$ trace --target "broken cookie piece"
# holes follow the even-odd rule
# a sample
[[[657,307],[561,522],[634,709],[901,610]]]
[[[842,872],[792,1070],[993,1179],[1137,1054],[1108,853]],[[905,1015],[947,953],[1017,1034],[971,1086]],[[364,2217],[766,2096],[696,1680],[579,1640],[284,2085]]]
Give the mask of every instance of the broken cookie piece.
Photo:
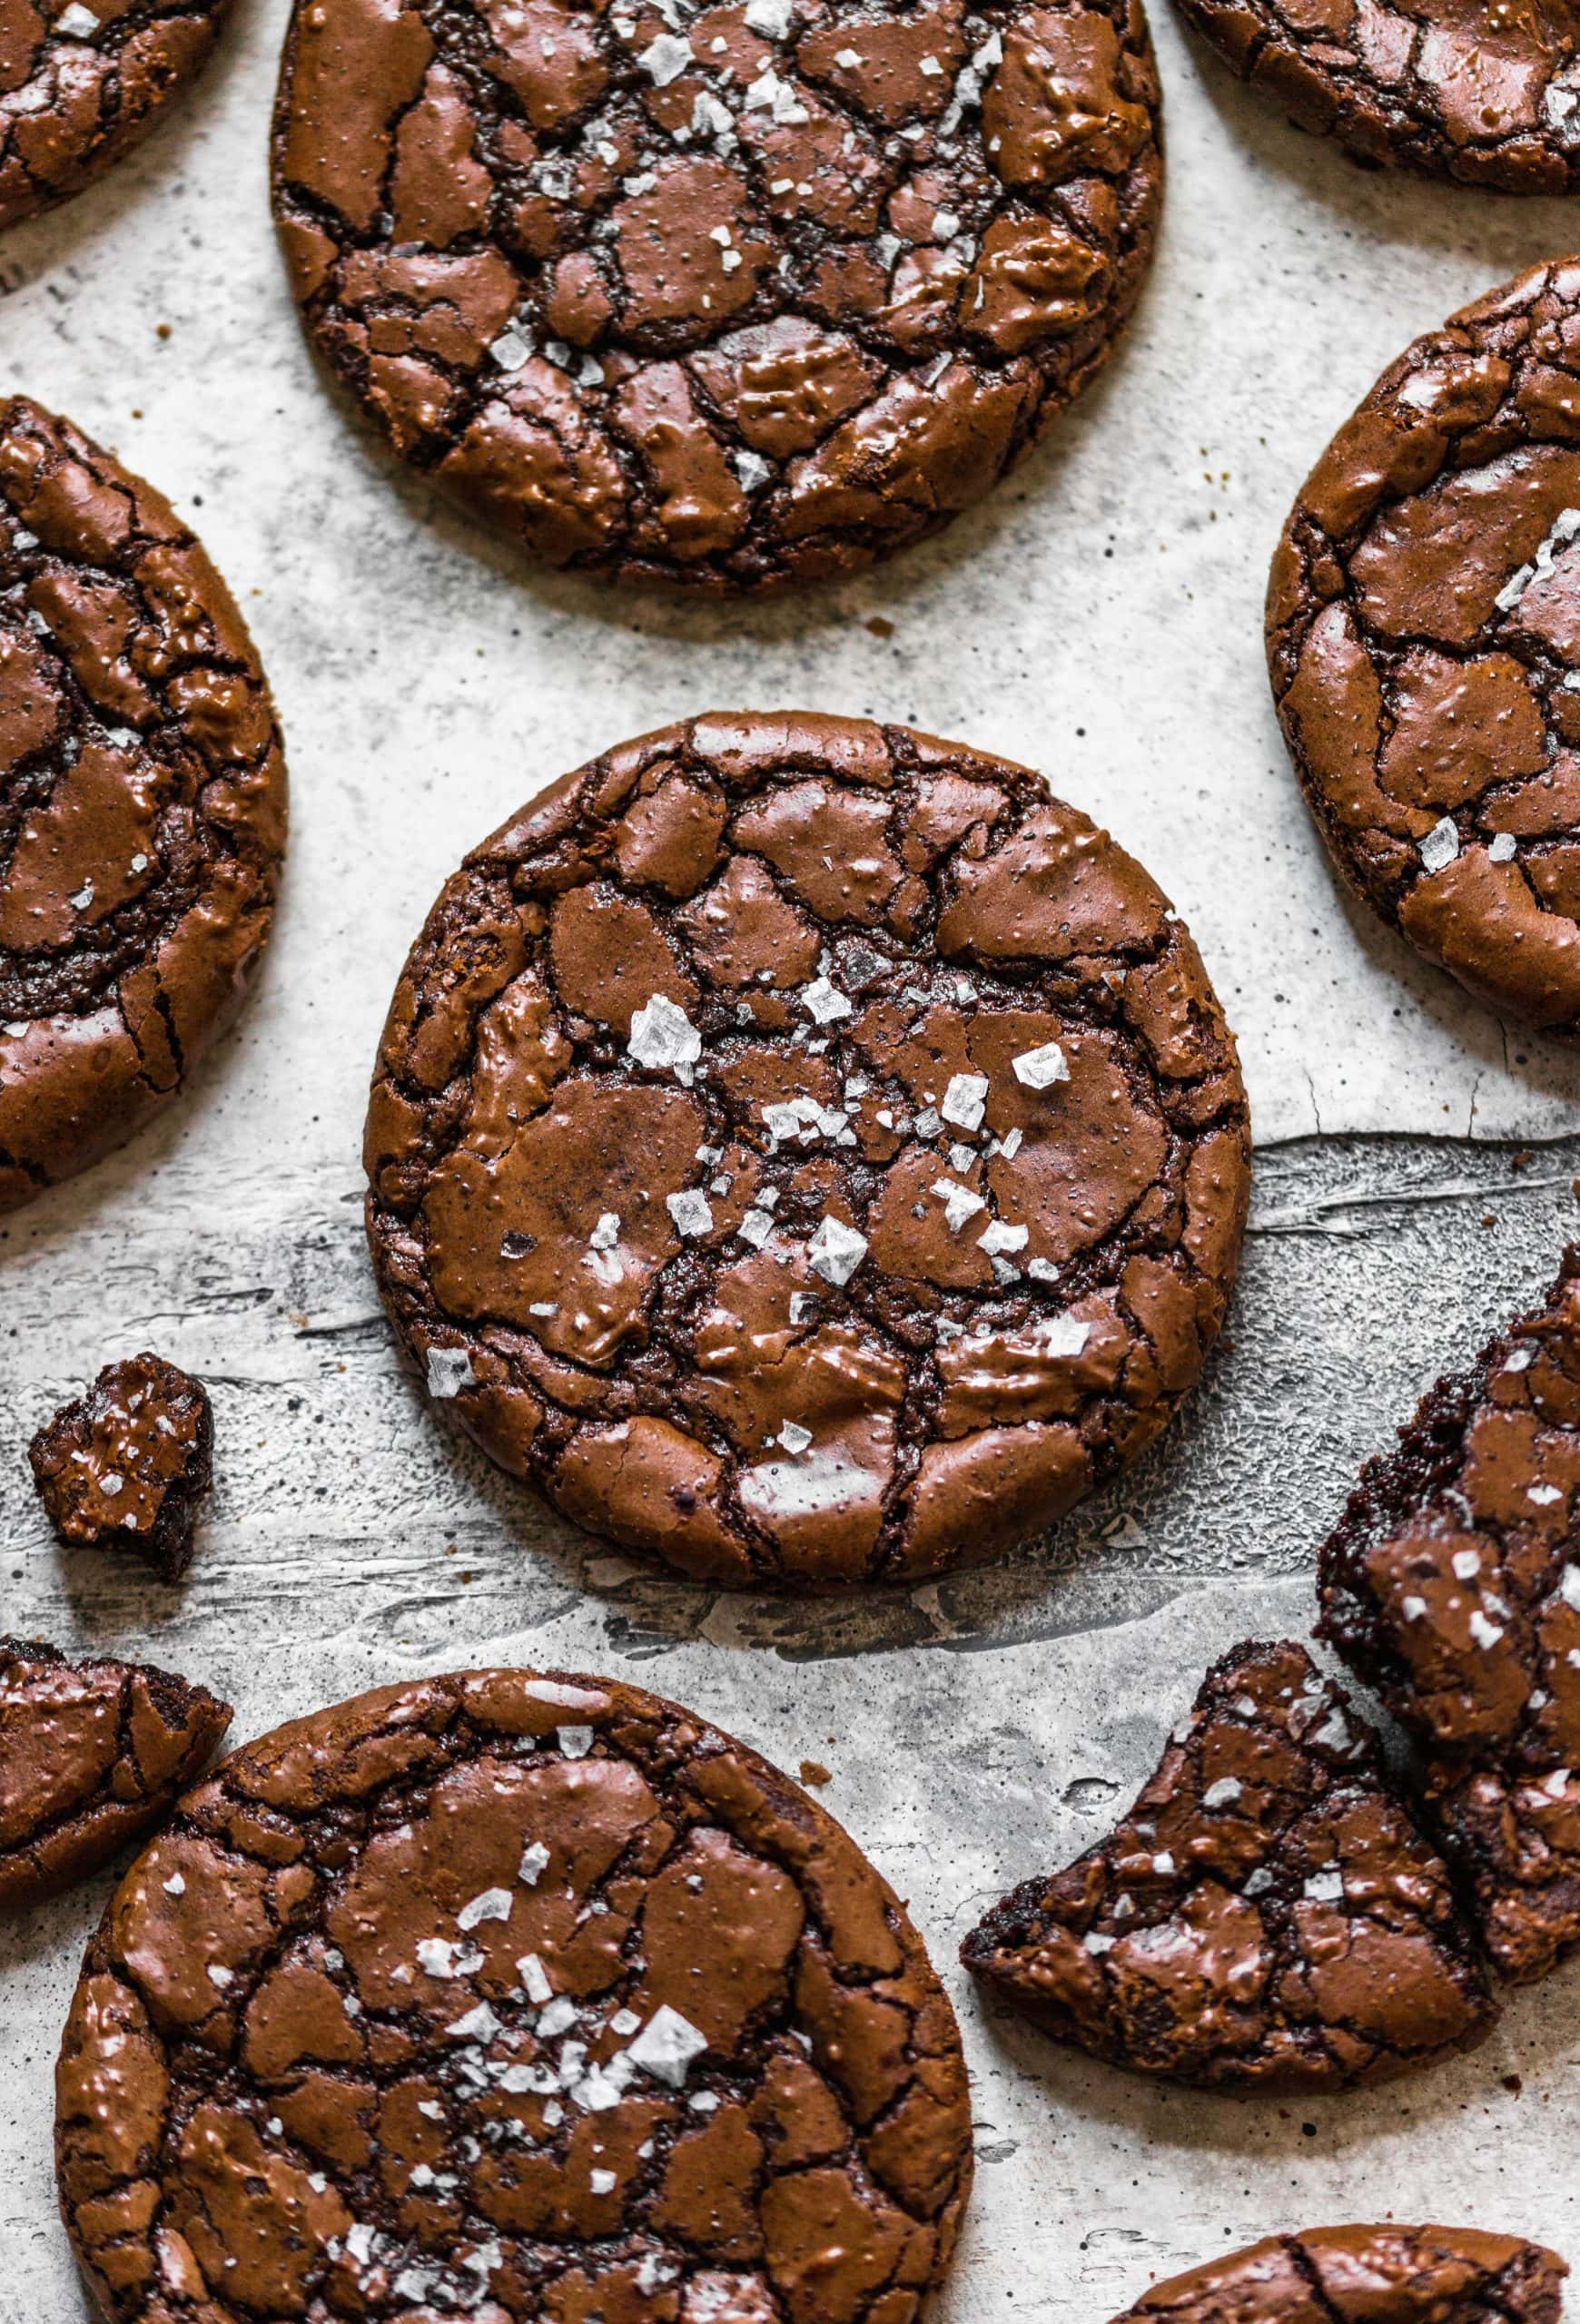
[[[1554,2251],[1517,2238],[1470,2230],[1390,2225],[1341,2227],[1274,2237],[1153,2287],[1115,2324],[1558,2324],[1566,2265]]]
[[[961,1958],[973,1974],[1048,2032],[1118,2065],[1202,2087],[1321,2090],[1379,2080],[1479,2043],[1497,2014],[1468,1929],[1455,1903],[1447,1871],[1387,1784],[1375,1738],[1298,1644],[1241,1644],[1215,1667],[1130,1815],[1113,1835],[1060,1874],[1022,1885],[966,1938]]]
[[[229,1726],[232,1709],[207,1691],[162,1669],[94,1657],[74,1662],[43,1642],[0,1638],[0,1915],[20,1910],[86,1877],[155,1826],[206,1764]]]
[[[1580,1246],[1575,1246],[1545,1300],[1492,1341],[1467,1373],[1438,1381],[1390,1453],[1369,1463],[1320,1560],[1323,1634],[1418,1739],[1429,1813],[1447,1850],[1466,1875],[1493,1962],[1514,1983],[1537,1979],[1580,1943]]]
[[[196,1509],[212,1486],[212,1422],[209,1398],[202,1384],[156,1355],[145,1354],[104,1367],[85,1398],[64,1407],[35,1438],[28,1453],[40,1496],[59,1537],[68,1544],[136,1550],[169,1581],[180,1577],[191,1561]]]

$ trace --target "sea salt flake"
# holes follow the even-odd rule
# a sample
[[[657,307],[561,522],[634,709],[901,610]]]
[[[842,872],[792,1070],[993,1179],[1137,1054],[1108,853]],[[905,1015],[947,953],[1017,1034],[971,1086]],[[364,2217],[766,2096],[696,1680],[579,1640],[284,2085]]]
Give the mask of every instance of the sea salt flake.
[[[987,1076],[957,1073],[951,1078],[940,1108],[942,1119],[967,1131],[974,1131],[981,1127],[989,1085]]]
[[[1503,832],[1494,836],[1487,850],[1489,861],[1496,862],[1506,862],[1514,860],[1516,853],[1517,844],[1514,832]]]
[[[824,975],[805,987],[797,997],[801,1004],[818,1024],[827,1024],[851,1016],[854,1012],[852,1001]]]
[[[578,1759],[587,1757],[593,1747],[594,1728],[586,1725],[562,1725],[558,1729],[558,1740],[562,1753],[567,1758]]]
[[[681,1008],[663,995],[655,995],[633,1016],[627,1053],[637,1063],[655,1069],[674,1069],[682,1081],[689,1080],[689,1070],[702,1055],[702,1038]]]
[[[1429,874],[1436,874],[1458,857],[1460,851],[1458,831],[1451,816],[1444,815],[1418,843],[1417,851],[1423,866]]]
[[[748,0],[744,14],[747,27],[765,38],[784,41],[790,35],[794,13],[792,0]]]
[[[534,342],[530,335],[512,327],[509,327],[489,345],[489,353],[496,367],[507,372],[514,372],[522,369],[533,353]]]
[[[862,61],[860,54],[855,49],[847,46],[835,54],[834,62],[837,67],[845,70],[854,70],[860,67]]]
[[[1322,1871],[1309,1876],[1304,1885],[1303,1894],[1309,1900],[1328,1903],[1340,1901],[1346,1893],[1342,1873],[1336,1871]]]
[[[518,1959],[517,1967],[528,2001],[538,2007],[546,2004],[553,1999],[553,1988],[539,1955],[533,1952]]]
[[[1112,1936],[1093,1931],[1087,1934],[1082,1941],[1084,1949],[1090,1955],[1100,1956],[1112,1951],[1118,1940]]]
[[[1526,1497],[1529,1502],[1537,1506],[1550,1506],[1563,1499],[1562,1489],[1550,1484],[1537,1484],[1527,1489]]]
[[[55,29],[69,37],[87,40],[99,29],[100,20],[94,13],[75,0],[72,0],[72,5],[68,5],[55,20]]]
[[[940,1177],[928,1190],[944,1203],[945,1224],[952,1233],[958,1233],[972,1216],[986,1207],[985,1198],[947,1178]]]
[[[807,1256],[810,1266],[830,1284],[840,1287],[847,1283],[868,1251],[868,1239],[858,1231],[831,1216],[825,1216],[808,1246]]]
[[[1013,1057],[1012,1063],[1015,1078],[1024,1086],[1040,1090],[1070,1078],[1069,1067],[1062,1048],[1056,1042],[1051,1041],[1037,1048]]]
[[[678,1233],[685,1238],[693,1238],[711,1233],[714,1223],[713,1211],[705,1196],[697,1189],[686,1189],[667,1196],[667,1206]]]
[[[1242,1787],[1239,1781],[1232,1777],[1224,1777],[1214,1782],[1202,1795],[1202,1806],[1210,1811],[1235,1805],[1242,1797]]]
[[[1558,1584],[1558,1593],[1566,1604],[1580,1611],[1580,1564],[1572,1564],[1565,1568]]]
[[[165,1893],[174,1896],[180,1896],[185,1893],[186,1885],[183,1876],[176,1872],[162,1884]]]
[[[445,2030],[452,2039],[483,2042],[490,2040],[500,2031],[500,2024],[492,2008],[487,2002],[481,2002],[470,2011],[447,2026]]]
[[[655,2078],[677,2090],[683,2086],[692,2060],[707,2049],[707,2038],[668,2004],[662,2004],[629,2045],[627,2053],[633,2063]]]
[[[618,1214],[607,1212],[600,1215],[588,1238],[588,1248],[598,1251],[609,1251],[615,1248],[618,1241],[621,1221]]]
[[[1401,1602],[1401,1615],[1406,1623],[1414,1623],[1426,1618],[1428,1610],[1427,1600],[1417,1593],[1405,1596]]]
[[[658,35],[638,57],[637,62],[657,87],[663,87],[679,77],[694,61],[690,40],[685,35],[666,33]]]
[[[1492,1622],[1478,1607],[1470,1615],[1468,1628],[1473,1641],[1486,1651],[1494,1647],[1506,1636],[1504,1630]]]
[[[786,1420],[781,1425],[775,1441],[793,1455],[804,1452],[813,1443],[813,1432],[799,1423]]]
[[[469,1932],[487,1920],[509,1921],[512,1908],[512,1898],[509,1892],[502,1887],[492,1887],[479,1894],[461,1908],[456,1915],[458,1926]]]
[[[1154,1874],[1160,1877],[1169,1877],[1174,1876],[1176,1869],[1176,1862],[1172,1854],[1167,1851],[1155,1854],[1151,1859],[1151,1868]]]
[[[589,2172],[589,2185],[591,2192],[596,2196],[606,2195],[613,2191],[617,2183],[616,2173],[606,2169],[595,2168]]]
[[[428,1393],[436,1400],[449,1400],[458,1396],[463,1389],[476,1383],[469,1353],[465,1348],[432,1346],[427,1352],[426,1371]]]
[[[755,492],[769,481],[773,472],[771,464],[756,453],[740,448],[730,455],[731,464],[743,488],[748,492]]]
[[[1002,1221],[996,1220],[990,1223],[977,1238],[978,1246],[991,1257],[1023,1249],[1029,1239],[1029,1229],[1024,1226],[1013,1226]]]
[[[1479,1572],[1481,1564],[1480,1553],[1474,1550],[1466,1550],[1455,1553],[1451,1561],[1453,1571],[1457,1578],[1462,1581],[1470,1581]]]

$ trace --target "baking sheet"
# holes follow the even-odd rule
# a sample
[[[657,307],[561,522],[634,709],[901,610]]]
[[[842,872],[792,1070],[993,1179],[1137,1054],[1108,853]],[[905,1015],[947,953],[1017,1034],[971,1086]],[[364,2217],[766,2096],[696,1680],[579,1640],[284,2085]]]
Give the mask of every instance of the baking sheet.
[[[1206,1663],[1237,1637],[1308,1625],[1307,1555],[1356,1456],[1414,1389],[1549,1265],[1575,1151],[1555,1147],[1522,1193],[1505,1157],[1435,1156],[1425,1139],[1554,1139],[1580,1128],[1578,1063],[1506,1031],[1338,899],[1284,762],[1261,668],[1259,612],[1268,557],[1293,490],[1329,433],[1407,340],[1518,266],[1580,242],[1580,211],[1371,178],[1264,113],[1162,14],[1155,23],[1168,97],[1169,210],[1155,275],[1126,351],[1042,453],[990,504],[910,557],[828,593],[741,611],[622,596],[517,566],[367,443],[314,370],[291,314],[268,225],[264,135],[283,5],[244,8],[198,102],[109,182],[0,248],[5,377],[115,447],[197,525],[252,620],[279,697],[293,773],[296,831],[285,905],[259,1000],[179,1110],[106,1166],[0,1228],[0,1611],[5,1626],[171,1660],[233,1696],[239,1736],[378,1679],[490,1657],[617,1669],[689,1701],[793,1768],[808,1753],[835,1770],[826,1799],[902,1889],[958,1994],[974,2080],[982,2174],[943,2320],[1105,2319],[1160,2274],[1275,2229],[1387,2212],[1522,2230],[1580,2251],[1575,2191],[1578,1970],[1518,1999],[1489,2049],[1373,2097],[1258,2106],[1141,2089],[983,2013],[950,1965],[962,1931],[1002,1886],[1093,1840],[1144,1774]],[[425,1419],[376,1322],[356,1231],[358,1134],[372,1046],[407,942],[460,852],[545,781],[625,734],[702,707],[788,704],[904,719],[1028,759],[1144,858],[1193,926],[1240,1038],[1262,1153],[1259,1218],[1236,1340],[1183,1425],[1080,1524],[1061,1557],[816,1617],[654,1584],[546,1516]],[[158,1592],[54,1551],[15,1458],[27,1430],[101,1360],[151,1341],[214,1377],[225,1474],[192,1588]],[[74,2324],[85,2311],[52,2204],[48,2069],[101,1883],[0,1932],[0,2324]]]

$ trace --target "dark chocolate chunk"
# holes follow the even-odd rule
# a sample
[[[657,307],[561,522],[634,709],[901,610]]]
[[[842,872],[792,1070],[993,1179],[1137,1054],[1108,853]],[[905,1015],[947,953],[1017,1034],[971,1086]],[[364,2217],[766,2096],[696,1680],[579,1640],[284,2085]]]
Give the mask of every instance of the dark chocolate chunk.
[[[1250,1162],[1245,1102],[1231,1039],[1191,939],[1142,869],[1025,769],[901,728],[795,714],[706,716],[631,743],[567,777],[474,852],[443,891],[411,953],[387,1025],[367,1126],[370,1239],[382,1295],[408,1354],[493,1459],[534,1481],[577,1522],[714,1582],[816,1589],[983,1561],[1034,1537],[1159,1432],[1195,1381],[1221,1320],[1239,1256]]]
[[[1269,2239],[1151,2288],[1116,2324],[1558,2324],[1566,2265],[1554,2251],[1513,2237],[1471,2230],[1391,2224],[1328,2228]]]
[[[64,1406],[34,1438],[28,1455],[41,1498],[59,1537],[69,1544],[135,1551],[172,1581],[190,1564],[197,1506],[212,1487],[212,1423],[209,1398],[202,1384],[155,1355],[145,1354],[103,1368],[85,1398]]]
[[[1056,2037],[1126,2068],[1203,2087],[1290,2090],[1342,2089],[1383,2079],[1479,2043],[1496,2018],[1471,1934],[1453,1897],[1447,1873],[1388,1784],[1374,1736],[1296,1643],[1240,1645],[1214,1668],[1151,1778],[1116,1832],[1058,1875],[1022,1884],[965,1939],[961,1959],[989,1988]]]
[[[1152,250],[1161,189],[1158,80],[1141,0],[873,3],[841,15],[822,0],[762,0],[700,9],[653,0],[593,9],[552,0],[463,9],[435,0],[299,0],[285,48],[273,144],[274,206],[295,290],[315,345],[398,451],[486,521],[548,562],[736,593],[817,579],[861,567],[937,527],[985,494],[1101,366],[1129,318]]]
[[[89,185],[146,136],[198,74],[212,53],[228,12],[229,0],[187,0],[169,9],[146,0],[97,9],[80,0],[18,0],[0,19],[0,228],[46,209]]]
[[[284,834],[286,773],[268,690],[245,626],[205,553],[161,497],[67,423],[15,397],[0,402],[0,1213],[100,1158],[180,1092],[198,1059],[239,1009],[269,931]]]
[[[0,1914],[18,1911],[85,1878],[160,1823],[178,1796],[202,1772],[230,1724],[231,1709],[202,1689],[156,1668],[92,1656],[74,1661],[48,1644],[4,1637],[0,1641]]]
[[[1571,1247],[1545,1300],[1491,1341],[1467,1373],[1437,1382],[1389,1454],[1368,1462],[1341,1521],[1321,1551],[1320,1583],[1326,1636],[1411,1731],[1421,1750],[1428,1814],[1472,1891],[1486,1946],[1501,1974],[1517,1983],[1542,1976],[1580,1943],[1580,1246]]]
[[[1273,562],[1267,615],[1268,651],[1279,716],[1309,807],[1343,876],[1380,917],[1488,1006],[1555,1033],[1580,1034],[1580,469],[1573,418],[1580,264],[1537,265],[1416,341],[1379,380],[1330,444],[1302,488]]]
[[[972,2175],[968,2089],[955,2020],[918,1936],[893,1893],[830,1817],[757,1755],[676,1706],[620,1684],[498,1669],[403,1683],[300,1720],[230,1757],[126,1875],[87,1954],[57,2073],[59,2172],[65,2218],[94,2290],[112,2324],[148,2324],[178,2311],[208,2320],[392,2316],[650,2324],[910,2324],[948,2266]]]

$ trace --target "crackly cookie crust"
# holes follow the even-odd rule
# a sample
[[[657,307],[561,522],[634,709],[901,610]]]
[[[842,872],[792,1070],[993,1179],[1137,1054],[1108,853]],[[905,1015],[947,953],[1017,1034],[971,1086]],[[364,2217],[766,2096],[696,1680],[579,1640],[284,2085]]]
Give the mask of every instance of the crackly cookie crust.
[[[231,1709],[203,1689],[160,1669],[93,1656],[74,1660],[42,1641],[0,1638],[0,1914],[21,1910],[90,1876],[156,1825],[182,1790],[199,1775],[229,1727]]]
[[[269,931],[285,832],[286,769],[267,685],[244,624],[203,549],[160,496],[69,424],[20,397],[0,402],[0,1212],[96,1161],[179,1094],[193,1066],[240,1007]]]
[[[1571,1246],[1546,1297],[1488,1343],[1466,1374],[1444,1377],[1428,1392],[1391,1452],[1369,1462],[1320,1559],[1321,1630],[1417,1739],[1428,1815],[1466,1881],[1490,1955],[1502,1975],[1519,1983],[1543,1976],[1580,1943],[1580,1246]]]
[[[1268,655],[1279,719],[1308,802],[1341,872],[1377,913],[1488,1005],[1554,1033],[1580,1032],[1580,446],[1575,441],[1580,262],[1559,261],[1534,267],[1419,340],[1385,373],[1328,448],[1301,490],[1273,562],[1268,606]]]
[[[1112,1835],[1059,1874],[1026,1882],[991,1912],[961,1948],[964,1965],[1049,2034],[1128,2069],[1201,2087],[1268,2091],[1342,2089],[1384,2080],[1479,2043],[1498,2014],[1447,1871],[1386,1777],[1376,1738],[1298,1644],[1242,1644],[1216,1665],[1131,1811]]]
[[[216,2324],[262,2315],[359,2319],[373,2309],[510,2319],[908,2324],[948,2265],[972,2173],[967,2084],[953,2014],[904,1908],[828,1815],[753,1752],[670,1702],[604,1680],[493,1669],[394,1686],[297,1721],[231,1757],[123,1881],[87,1956],[58,2065],[58,2155],[64,2214],[102,2309],[114,2324],[154,2324],[188,2310]]]
[[[1115,2324],[1557,2324],[1567,2266],[1556,2253],[1521,2239],[1474,2230],[1390,2224],[1322,2229],[1274,2237],[1153,2287]]]
[[[482,1446],[579,1522],[706,1580],[815,1589],[980,1561],[1029,1539],[1155,1435],[1197,1378],[1235,1275],[1248,1191],[1249,1136],[1233,1044],[1192,942],[1142,869],[1026,769],[904,729],[793,714],[703,717],[626,744],[566,778],[478,849],[444,890],[411,953],[387,1024],[367,1125],[370,1236],[382,1295],[408,1353]]]
[[[36,0],[15,0],[0,23],[0,228],[46,209],[88,186],[146,136],[201,72],[214,46],[229,10],[229,0],[186,0],[176,7],[134,0],[101,11],[75,0],[43,7]]]
[[[1029,10],[998,0],[836,7],[825,0],[762,0],[698,9],[688,0],[592,6],[564,0],[300,0],[285,47],[273,145],[274,202],[293,285],[314,343],[396,450],[485,520],[550,564],[746,593],[850,572],[926,533],[984,495],[1105,361],[1134,304],[1153,245],[1161,187],[1158,82],[1141,0],[1052,0]]]

